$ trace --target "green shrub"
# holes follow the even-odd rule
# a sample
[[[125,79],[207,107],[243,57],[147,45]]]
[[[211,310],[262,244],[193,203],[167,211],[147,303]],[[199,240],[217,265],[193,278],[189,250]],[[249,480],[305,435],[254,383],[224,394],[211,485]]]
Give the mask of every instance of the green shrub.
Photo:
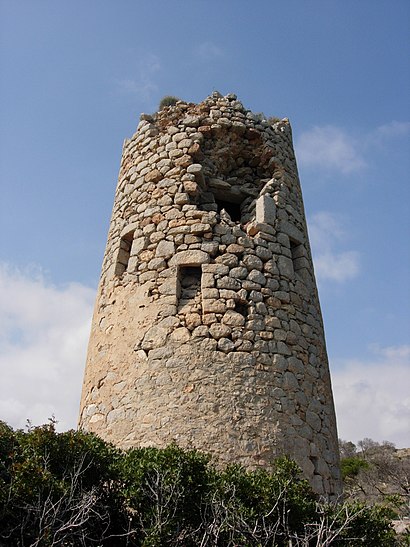
[[[336,514],[335,524],[341,531],[335,543],[344,547],[355,547],[358,545],[366,545],[366,547],[393,547],[398,545],[396,535],[393,529],[391,521],[396,515],[389,509],[378,505],[372,506],[368,506],[363,503],[351,503],[332,510],[332,517]],[[350,516],[351,520],[346,524],[346,516],[347,512]]]
[[[178,97],[172,96],[165,96],[160,101],[158,110],[161,111],[164,107],[173,106],[180,100]]]
[[[118,491],[116,480],[118,476],[116,469],[119,451],[96,436],[77,431],[55,432],[55,421],[48,424],[31,428],[27,432],[19,430],[13,433],[13,439],[3,425],[0,430],[1,438],[0,445],[3,450],[5,437],[8,445],[7,457],[1,449],[1,468],[6,474],[6,480],[0,481],[0,545],[88,545],[123,529],[125,515],[121,496]]]
[[[177,545],[179,536],[185,531],[197,529],[201,524],[201,506],[208,492],[213,472],[209,465],[209,457],[195,450],[183,450],[174,444],[164,449],[146,448],[136,448],[125,452],[120,465],[121,469],[122,491],[127,501],[127,505],[132,516],[132,524],[145,539],[143,543],[144,547],[159,545]],[[190,545],[187,538],[183,545]]]
[[[251,547],[270,546],[333,545],[348,547],[359,545],[389,547],[397,544],[390,522],[394,512],[385,507],[346,503],[330,505],[318,502],[295,462],[285,457],[275,461],[271,471],[264,470],[248,471],[238,465],[230,465],[222,470],[215,467],[208,456],[194,450],[184,450],[173,445],[164,449],[142,448],[121,451],[94,435],[79,431],[55,432],[55,421],[42,426],[15,431],[0,421],[0,545],[37,546],[63,545],[67,546],[192,547],[199,545],[221,547],[244,546]]]
[[[357,476],[361,469],[368,469],[370,464],[362,458],[358,456],[352,456],[341,459],[340,465],[341,467],[342,478],[344,479]]]

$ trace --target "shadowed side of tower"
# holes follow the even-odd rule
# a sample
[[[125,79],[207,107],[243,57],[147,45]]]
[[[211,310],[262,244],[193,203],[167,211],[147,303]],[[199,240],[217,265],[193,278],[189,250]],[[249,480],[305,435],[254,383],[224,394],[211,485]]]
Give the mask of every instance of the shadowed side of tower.
[[[174,441],[183,447],[195,447],[211,453],[223,462],[234,461],[249,467],[269,467],[274,457],[285,453],[296,459],[318,493],[338,494],[340,487],[336,425],[323,328],[289,123],[287,119],[270,123],[246,110],[233,94],[223,97],[216,93],[199,104],[179,102],[140,122],[136,134],[124,143],[122,161],[94,315],[81,403],[80,426],[120,446],[164,446]]]

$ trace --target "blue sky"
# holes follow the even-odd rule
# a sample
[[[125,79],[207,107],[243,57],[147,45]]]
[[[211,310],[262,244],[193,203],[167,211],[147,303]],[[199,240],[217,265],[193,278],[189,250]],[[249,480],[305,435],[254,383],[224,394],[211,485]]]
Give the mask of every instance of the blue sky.
[[[198,103],[215,90],[236,93],[247,109],[291,120],[327,336],[340,436],[355,441],[364,437],[393,441],[399,446],[410,446],[410,319],[410,190],[409,34],[410,4],[407,0],[317,0],[133,1],[85,0],[0,0],[0,368],[0,416],[15,426],[23,426],[27,417],[40,424],[54,413],[63,428],[75,426],[91,314],[102,259],[124,138],[133,135],[141,112],[154,112],[162,96],[170,94]]]

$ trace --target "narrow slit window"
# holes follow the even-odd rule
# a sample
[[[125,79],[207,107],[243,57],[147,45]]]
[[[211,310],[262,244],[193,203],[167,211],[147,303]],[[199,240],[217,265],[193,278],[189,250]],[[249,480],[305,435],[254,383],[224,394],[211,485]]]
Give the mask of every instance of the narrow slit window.
[[[127,269],[130,257],[130,256],[134,232],[129,232],[124,235],[121,239],[120,244],[120,248],[117,257],[115,273],[117,276],[121,276]]]
[[[179,268],[179,302],[178,311],[188,312],[189,313],[201,311],[201,279],[202,271],[200,266],[184,266]]]
[[[296,272],[302,268],[303,259],[304,255],[304,249],[303,245],[296,241],[291,239],[290,242],[290,247],[292,258],[294,271]]]

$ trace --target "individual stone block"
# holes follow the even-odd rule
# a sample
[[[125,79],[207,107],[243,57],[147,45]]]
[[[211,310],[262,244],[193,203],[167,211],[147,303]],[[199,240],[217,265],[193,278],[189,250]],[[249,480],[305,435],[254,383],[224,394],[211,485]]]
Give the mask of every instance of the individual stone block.
[[[146,174],[144,178],[146,182],[158,182],[163,178],[163,174],[157,169],[152,169],[154,170],[149,170],[147,174]]]
[[[180,205],[188,204],[190,201],[189,195],[186,193],[176,193],[174,199],[175,204]]]
[[[235,267],[237,268],[232,268],[229,273],[229,276],[238,279],[244,279],[248,276],[248,272],[247,268],[243,267]]]
[[[243,326],[245,323],[245,317],[241,314],[237,312],[230,310],[228,310],[224,315],[222,319],[222,322],[227,325],[232,326]]]
[[[201,173],[203,168],[201,164],[194,163],[187,167],[187,172],[195,175],[199,173]]]
[[[189,266],[195,266],[203,264],[207,264],[210,260],[210,258],[208,254],[200,250],[187,250],[176,253],[170,260],[169,263],[170,266],[180,265]]]
[[[230,340],[226,338],[220,338],[217,345],[218,349],[219,350],[226,353],[231,352],[234,348],[234,343]]]
[[[208,299],[204,299],[202,305],[204,314],[205,313],[225,313],[226,311],[226,306],[224,302]]]
[[[150,350],[164,345],[168,334],[167,330],[157,326],[153,326],[147,331],[141,344],[142,349],[146,350]]]
[[[206,232],[211,232],[212,230],[211,226],[208,224],[201,223],[197,223],[190,226],[190,232],[193,234],[202,234]]]
[[[249,272],[248,277],[249,280],[262,286],[266,285],[266,279],[264,275],[258,270],[254,269]]]
[[[263,267],[263,263],[261,259],[254,255],[249,254],[251,255],[248,255],[244,256],[242,261],[249,271],[253,270],[257,270],[261,271]]]
[[[270,195],[265,194],[259,197],[256,201],[256,223],[259,224],[261,223],[266,224],[273,225],[276,219],[276,206],[274,201]]]
[[[201,279],[201,286],[203,290],[206,289],[213,288],[215,285],[215,278],[213,274],[211,273],[203,273]],[[218,295],[219,297],[219,293],[218,291]]]
[[[175,251],[175,246],[173,242],[165,240],[162,240],[158,243],[155,254],[157,258],[158,257],[168,258],[174,255]]]
[[[291,223],[285,220],[281,220],[279,226],[279,231],[282,232],[291,238],[291,239],[299,244],[303,243],[305,238],[304,237],[303,233]]]
[[[222,289],[224,289],[237,290],[241,288],[240,283],[239,281],[230,277],[225,276],[220,279],[217,280],[217,288]]]
[[[230,336],[231,332],[231,328],[229,326],[217,323],[215,323],[210,326],[209,330],[209,334],[215,339],[219,340],[221,338]]]
[[[283,256],[279,256],[277,261],[277,265],[279,270],[280,275],[288,278],[291,279],[295,276],[294,275],[293,263],[291,259],[287,257]]]
[[[177,343],[185,343],[189,340],[191,336],[190,332],[187,328],[183,327],[179,327],[172,332],[170,336],[171,341]]]

